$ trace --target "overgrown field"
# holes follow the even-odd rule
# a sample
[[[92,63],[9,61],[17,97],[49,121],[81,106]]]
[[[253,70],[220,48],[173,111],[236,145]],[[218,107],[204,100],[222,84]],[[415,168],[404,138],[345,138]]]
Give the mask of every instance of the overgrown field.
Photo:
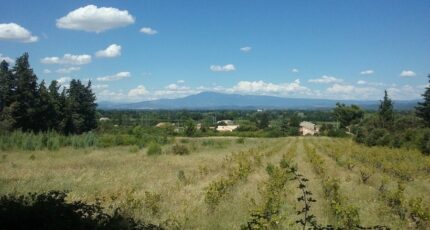
[[[379,225],[395,229],[430,229],[430,157],[413,150],[361,146],[349,139],[337,139],[321,137],[296,137],[267,139],[241,138],[220,138],[177,138],[174,142],[163,146],[139,148],[131,146],[75,149],[71,147],[53,151],[0,151],[0,194],[25,194],[29,192],[44,192],[52,190],[68,191],[67,201],[79,200],[90,203],[100,202],[107,210],[118,209],[136,219],[155,224],[168,229],[237,229],[249,227],[275,229],[301,229],[302,225],[295,222],[303,218],[304,214],[298,215],[297,211],[302,210],[304,203],[298,200],[307,190],[316,202],[309,202],[311,208],[307,215],[313,214],[319,226],[331,225],[344,228],[367,227]],[[294,179],[298,174],[303,175],[306,188],[298,189],[300,179]],[[295,173],[288,169],[297,169]]]

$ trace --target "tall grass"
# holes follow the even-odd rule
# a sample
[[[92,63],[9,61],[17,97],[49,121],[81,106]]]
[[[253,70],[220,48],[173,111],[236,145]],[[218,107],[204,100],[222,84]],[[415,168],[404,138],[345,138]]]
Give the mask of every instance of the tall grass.
[[[134,145],[142,148],[150,143],[156,143],[162,145],[169,143],[173,140],[164,135],[151,135],[147,134],[139,135],[119,133],[118,134],[112,133],[100,133],[88,132],[83,134],[66,136],[53,131],[37,133],[30,132],[14,131],[15,132],[0,134],[0,151],[13,150],[23,150],[27,151],[46,150],[55,151],[63,147],[71,147],[78,149],[96,147],[130,146]]]

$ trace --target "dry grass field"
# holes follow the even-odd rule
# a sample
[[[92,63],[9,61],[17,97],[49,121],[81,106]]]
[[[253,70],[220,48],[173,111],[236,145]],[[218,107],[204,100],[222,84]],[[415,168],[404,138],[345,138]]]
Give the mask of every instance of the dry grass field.
[[[0,194],[39,192],[54,190],[68,190],[68,200],[82,200],[90,203],[98,201],[108,210],[119,208],[125,213],[138,219],[157,224],[169,229],[239,229],[252,219],[252,214],[269,209],[278,212],[264,223],[268,228],[291,229],[301,229],[295,222],[300,217],[295,213],[303,206],[297,200],[301,192],[297,187],[297,183],[280,170],[279,163],[284,160],[296,165],[299,172],[309,179],[308,187],[316,200],[311,209],[319,224],[344,227],[353,224],[364,226],[384,225],[394,229],[429,229],[430,179],[430,159],[413,150],[384,148],[380,147],[370,148],[355,143],[349,139],[336,139],[321,137],[291,137],[267,139],[206,138],[176,139],[177,143],[186,146],[191,152],[187,155],[175,155],[172,151],[173,144],[164,146],[160,155],[146,155],[146,149],[135,149],[131,147],[99,148],[79,150],[64,148],[58,151],[10,152],[0,152]]]

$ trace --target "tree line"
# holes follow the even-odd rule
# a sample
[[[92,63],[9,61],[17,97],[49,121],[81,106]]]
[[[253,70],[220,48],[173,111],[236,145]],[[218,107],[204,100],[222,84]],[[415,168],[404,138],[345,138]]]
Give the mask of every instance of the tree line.
[[[424,154],[430,154],[430,86],[428,85],[422,95],[423,100],[417,104],[414,111],[404,113],[394,112],[393,103],[386,90],[382,99],[377,112],[372,114],[365,114],[361,108],[355,105],[347,106],[343,104],[338,104],[333,112],[342,129],[346,130],[353,134],[356,141],[371,146],[379,145],[393,147],[419,148]],[[430,75],[429,76],[428,76],[430,85]]]
[[[0,62],[0,130],[4,132],[8,131],[21,130],[25,132],[39,132],[54,131],[65,134],[77,134],[89,131],[97,127],[95,95],[92,91],[90,80],[86,86],[80,80],[72,79],[68,88],[62,87],[56,80],[52,81],[47,88],[44,81],[38,83],[38,79],[30,66],[28,53],[24,53],[21,57],[17,58],[14,66],[11,69],[6,61]]]

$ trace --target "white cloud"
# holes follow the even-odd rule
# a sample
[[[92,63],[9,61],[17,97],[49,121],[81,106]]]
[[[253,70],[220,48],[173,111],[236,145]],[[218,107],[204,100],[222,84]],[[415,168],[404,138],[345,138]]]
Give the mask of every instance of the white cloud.
[[[291,71],[291,72],[296,73],[300,72],[299,71],[299,69],[295,68],[294,67]]]
[[[183,80],[178,80],[177,83],[180,84],[182,84],[186,82]]]
[[[367,86],[358,87],[353,85],[345,84],[340,84],[336,83],[331,86],[332,87],[327,88],[324,96],[325,98],[338,99],[373,99],[380,98],[383,91],[383,89]]]
[[[131,77],[131,76],[130,72],[127,72],[123,71],[125,72],[120,72],[114,75],[111,75],[102,77],[98,77],[97,80],[98,81],[115,81],[120,80]]]
[[[15,23],[4,23],[0,24],[0,40],[4,40],[15,41],[26,43],[36,42],[38,41],[38,37],[37,36],[33,36],[32,33],[23,27]]]
[[[410,70],[403,70],[400,74],[401,77],[412,77],[416,76],[416,73],[414,71]]]
[[[61,68],[55,71],[58,73],[63,74],[68,74],[72,72],[79,71],[80,69],[80,67],[69,67],[67,68]]]
[[[287,83],[276,84],[268,82],[261,81],[240,81],[234,86],[230,89],[226,90],[232,92],[245,93],[268,94],[286,95],[291,94],[309,94],[310,90],[306,87],[301,85],[299,79],[297,79],[291,83],[285,82]]]
[[[365,71],[361,71],[360,74],[363,75],[370,75],[374,74],[374,70],[363,70]]]
[[[109,85],[105,84],[95,84],[97,85],[92,85],[91,87],[92,89],[97,91],[98,90],[105,89],[109,87]]]
[[[10,64],[10,65],[14,63],[15,62],[14,59],[11,58],[7,56],[2,56],[4,55],[0,53],[0,62],[4,61],[3,60]]]
[[[106,49],[97,51],[95,55],[96,57],[103,58],[112,58],[117,57],[121,55],[121,51],[122,47],[121,46],[116,44],[109,45]]]
[[[57,82],[61,85],[65,85],[69,83],[72,79],[69,77],[62,77],[58,79],[57,78]]]
[[[363,80],[359,80],[358,82],[357,80],[357,84],[362,85],[367,84],[367,82]]]
[[[245,47],[240,48],[240,52],[241,51],[246,53],[251,51],[252,49],[252,47],[247,46]]]
[[[140,29],[140,32],[148,35],[154,35],[158,33],[158,31],[153,29],[149,27],[144,27]]]
[[[212,65],[210,66],[210,70],[214,72],[228,72],[235,71],[236,69],[234,65],[232,64],[228,64],[223,66],[217,65]]]
[[[338,79],[332,76],[323,75],[321,78],[316,79],[312,79],[308,80],[308,82],[313,83],[322,83],[326,84],[331,83],[338,83],[343,81],[342,79]]]
[[[80,55],[65,54],[62,58],[60,57],[46,57],[42,59],[41,58],[41,63],[46,64],[52,64],[71,65],[82,65],[90,63],[92,61],[92,57],[91,56],[86,54]]]
[[[424,91],[424,89],[419,87],[414,87],[410,85],[406,84],[407,85],[399,86],[394,86],[387,89],[387,91],[390,97],[394,99],[400,100],[413,99],[421,98],[421,95]]]
[[[110,29],[127,26],[135,22],[135,20],[131,14],[126,10],[120,10],[116,8],[108,7],[98,7],[94,5],[87,5],[87,6],[79,8],[70,12],[65,16],[57,20],[56,24],[58,28],[87,31],[88,32],[94,32],[99,33]]]
[[[43,72],[45,74],[49,74],[53,72],[49,69],[44,69]]]
[[[138,97],[145,96],[149,94],[149,92],[144,85],[138,85],[136,88],[129,90],[128,95],[130,97]]]

